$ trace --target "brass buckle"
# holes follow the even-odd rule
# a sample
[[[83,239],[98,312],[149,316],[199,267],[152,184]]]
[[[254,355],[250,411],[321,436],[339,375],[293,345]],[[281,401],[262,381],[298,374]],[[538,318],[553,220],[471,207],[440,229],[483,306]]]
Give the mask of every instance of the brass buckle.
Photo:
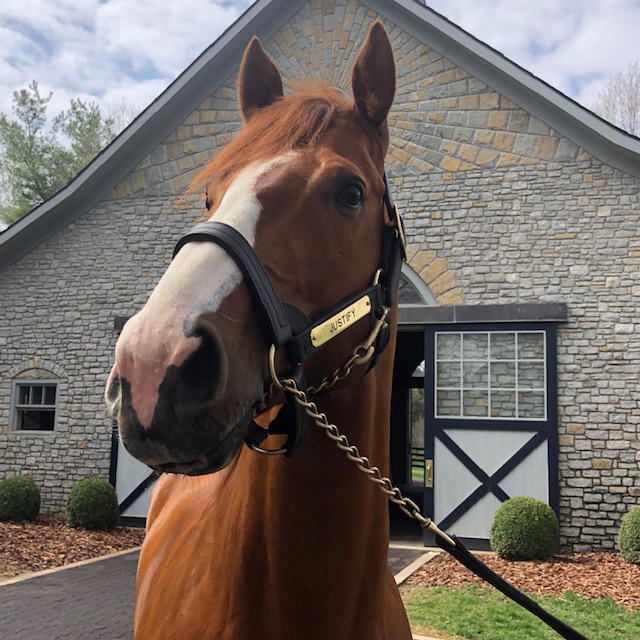
[[[404,231],[404,225],[402,217],[398,209],[397,205],[393,205],[396,218],[396,230],[398,238],[400,239],[403,250],[404,255],[406,256],[406,239]]]

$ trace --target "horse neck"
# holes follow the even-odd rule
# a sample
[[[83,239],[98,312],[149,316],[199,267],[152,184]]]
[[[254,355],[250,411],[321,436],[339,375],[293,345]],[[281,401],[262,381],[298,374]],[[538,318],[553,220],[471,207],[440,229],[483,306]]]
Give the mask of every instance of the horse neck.
[[[367,615],[374,616],[380,610],[384,586],[388,540],[388,505],[384,495],[311,419],[306,442],[291,458],[269,458],[244,450],[230,480],[245,497],[242,509],[235,512],[239,523],[232,529],[243,538],[243,548],[261,549],[256,555],[271,584],[278,583],[278,589],[271,589],[288,608],[296,600],[307,607],[313,591],[325,607],[338,606],[342,611],[354,598],[360,602],[352,606],[353,611],[368,610]],[[374,368],[367,374],[343,389],[317,397],[319,408],[382,473],[388,476],[389,456],[389,422],[393,349],[390,345]],[[245,567],[254,582],[260,570],[254,565]]]

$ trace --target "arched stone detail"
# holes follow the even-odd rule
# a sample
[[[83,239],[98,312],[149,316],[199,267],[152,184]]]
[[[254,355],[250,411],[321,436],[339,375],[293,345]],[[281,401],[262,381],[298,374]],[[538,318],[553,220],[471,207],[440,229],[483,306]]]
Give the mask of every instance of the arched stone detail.
[[[398,175],[441,173],[449,180],[460,171],[533,165],[548,161],[569,161],[589,157],[586,152],[505,97],[359,0],[309,0],[263,44],[283,75],[285,93],[292,92],[294,83],[305,81],[323,81],[351,95],[351,69],[373,22],[380,18],[392,41],[398,76],[396,97],[388,119],[390,140],[387,162]],[[124,198],[139,194],[162,196],[180,196],[220,148],[228,144],[243,126],[236,99],[237,69],[229,68],[229,77],[114,188],[113,197]],[[183,204],[187,207],[195,198],[188,198]]]
[[[408,245],[407,250],[407,260],[409,264],[420,276],[428,286],[435,297],[439,305],[454,305],[463,303],[462,290],[456,285],[456,272],[448,267],[448,260],[437,256],[435,251],[421,249],[419,245]]]
[[[60,365],[45,359],[38,355],[36,355],[15,365],[8,370],[8,376],[10,379],[17,378],[32,378],[36,379],[48,375],[52,375],[59,379],[67,377],[66,371]]]

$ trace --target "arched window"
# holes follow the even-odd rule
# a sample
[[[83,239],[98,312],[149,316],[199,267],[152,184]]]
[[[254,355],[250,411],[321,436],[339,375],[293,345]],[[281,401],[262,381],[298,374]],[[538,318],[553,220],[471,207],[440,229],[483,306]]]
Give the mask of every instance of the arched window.
[[[400,305],[426,305],[433,306],[437,304],[435,297],[432,293],[428,286],[420,277],[407,263],[403,263],[401,273],[399,285],[398,299]]]

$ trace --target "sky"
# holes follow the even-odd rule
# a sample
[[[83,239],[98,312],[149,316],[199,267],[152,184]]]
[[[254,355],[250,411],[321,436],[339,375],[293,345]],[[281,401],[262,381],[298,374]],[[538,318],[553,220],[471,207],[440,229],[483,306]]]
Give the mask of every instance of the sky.
[[[37,79],[42,93],[54,92],[50,105],[51,117],[67,107],[72,96],[98,102],[103,110],[123,99],[141,111],[252,3],[247,0],[0,0],[0,111],[8,114],[11,109],[12,92]],[[428,0],[429,6],[553,86],[588,107],[595,93],[610,75],[625,68],[630,61],[640,57],[640,0]]]

